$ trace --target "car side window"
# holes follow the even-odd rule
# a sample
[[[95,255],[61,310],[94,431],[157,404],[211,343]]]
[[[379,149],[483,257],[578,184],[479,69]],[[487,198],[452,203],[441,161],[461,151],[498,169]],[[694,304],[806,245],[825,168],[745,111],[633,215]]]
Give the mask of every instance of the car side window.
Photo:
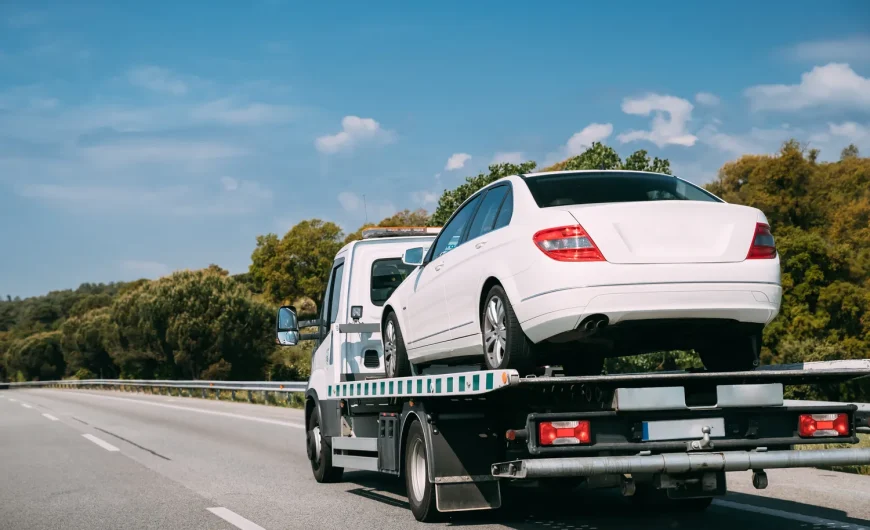
[[[481,195],[477,195],[460,209],[441,231],[437,240],[434,245],[430,256],[430,260],[436,259],[440,256],[453,249],[461,243],[461,239],[470,220],[481,199]]]
[[[507,194],[502,203],[495,222],[493,230],[501,228],[509,224],[512,216],[513,208],[513,204],[512,189],[508,188]]]
[[[508,190],[508,186],[497,186],[489,190],[484,197],[471,224],[467,240],[470,240],[483,235],[493,230],[500,207]]]

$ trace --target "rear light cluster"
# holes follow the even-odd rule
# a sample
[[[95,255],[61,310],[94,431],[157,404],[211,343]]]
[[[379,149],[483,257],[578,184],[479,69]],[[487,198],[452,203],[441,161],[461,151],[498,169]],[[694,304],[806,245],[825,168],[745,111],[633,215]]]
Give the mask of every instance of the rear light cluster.
[[[799,435],[802,437],[827,437],[848,436],[850,431],[847,414],[802,414],[799,418]]]
[[[605,261],[605,259],[587,232],[579,225],[574,225],[543,230],[536,233],[532,239],[539,249],[552,259],[559,261],[576,262]]]
[[[763,223],[757,223],[753,239],[752,244],[747,255],[747,259],[771,259],[777,256],[777,252],[775,244],[775,240],[772,234],[769,226]]]
[[[538,423],[539,442],[541,446],[566,445],[588,444],[591,440],[590,431],[590,422],[583,420],[578,421],[546,421]]]

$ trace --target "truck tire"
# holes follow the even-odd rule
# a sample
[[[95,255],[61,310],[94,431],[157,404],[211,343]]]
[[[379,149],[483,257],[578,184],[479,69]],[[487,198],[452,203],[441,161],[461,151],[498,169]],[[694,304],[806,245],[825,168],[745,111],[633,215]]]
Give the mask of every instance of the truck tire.
[[[761,338],[759,333],[749,335],[740,335],[728,337],[722,337],[717,342],[708,344],[699,349],[698,353],[706,370],[713,372],[726,372],[751,371],[758,367],[758,357],[760,350]]]
[[[490,370],[499,369],[515,369],[523,376],[527,375],[533,371],[535,367],[532,343],[525,335],[515,314],[504,290],[500,285],[494,285],[486,296],[481,315],[481,322],[485,367]]]
[[[323,435],[320,426],[320,413],[319,406],[315,405],[308,422],[308,427],[306,436],[307,452],[311,465],[312,471],[316,481],[320,483],[332,483],[341,481],[343,473],[343,468],[336,467],[332,466],[331,438]]]
[[[399,326],[398,319],[395,313],[391,312],[387,317],[383,332],[385,373],[387,378],[411,376],[411,368],[401,330]]]
[[[424,522],[436,521],[439,515],[436,505],[435,485],[428,480],[428,457],[423,429],[419,421],[413,421],[407,434],[405,448],[405,481],[410,508],[417,521]]]

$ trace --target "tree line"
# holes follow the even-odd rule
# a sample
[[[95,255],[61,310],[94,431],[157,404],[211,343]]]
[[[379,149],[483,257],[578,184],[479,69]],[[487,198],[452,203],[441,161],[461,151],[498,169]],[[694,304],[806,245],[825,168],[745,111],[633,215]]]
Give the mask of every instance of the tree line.
[[[0,378],[15,380],[98,377],[208,379],[305,379],[310,368],[311,344],[276,349],[272,335],[273,315],[278,304],[293,303],[309,316],[315,315],[334,255],[346,243],[361,238],[361,230],[370,226],[439,226],[476,190],[504,176],[535,171],[535,161],[518,164],[496,164],[442,194],[433,213],[409,209],[345,235],[337,224],[319,219],[303,220],[282,236],[273,233],[257,237],[248,272],[232,276],[216,265],[197,271],[180,271],[158,280],[105,284],[84,284],[75,290],[59,291],[38,297],[0,301]],[[790,140],[775,155],[747,155],[724,165],[707,189],[728,202],[755,206],[767,214],[782,260],[784,298],[780,315],[765,331],[762,361],[774,363],[870,357],[870,158],[861,158],[855,146],[845,149],[837,162],[819,162],[818,153]],[[584,152],[544,170],[625,169],[671,173],[669,161],[638,150],[624,159],[612,148],[597,142]],[[693,352],[664,352],[647,356],[608,360],[609,371],[633,371],[659,368],[698,366]],[[870,385],[846,385],[826,388],[798,389],[797,396],[870,400]]]

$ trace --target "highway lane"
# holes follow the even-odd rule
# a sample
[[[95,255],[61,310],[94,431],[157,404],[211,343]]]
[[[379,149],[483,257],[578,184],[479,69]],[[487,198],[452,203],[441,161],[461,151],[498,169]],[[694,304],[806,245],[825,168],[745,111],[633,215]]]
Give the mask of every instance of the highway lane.
[[[0,390],[0,528],[244,528],[248,529],[319,528],[401,529],[418,526],[408,510],[401,481],[369,472],[349,472],[341,484],[317,485],[312,478],[305,454],[302,411],[257,405],[116,392],[112,391],[44,390]],[[444,525],[480,528],[643,529],[706,528],[714,529],[807,528],[870,528],[870,477],[815,470],[771,471],[771,488],[760,492],[751,488],[749,473],[729,475],[729,486],[734,492],[701,515],[652,514],[638,509],[614,492],[597,491],[556,494],[515,490],[505,493],[505,511],[462,514],[448,517]],[[88,435],[118,450],[113,452],[82,435]]]

